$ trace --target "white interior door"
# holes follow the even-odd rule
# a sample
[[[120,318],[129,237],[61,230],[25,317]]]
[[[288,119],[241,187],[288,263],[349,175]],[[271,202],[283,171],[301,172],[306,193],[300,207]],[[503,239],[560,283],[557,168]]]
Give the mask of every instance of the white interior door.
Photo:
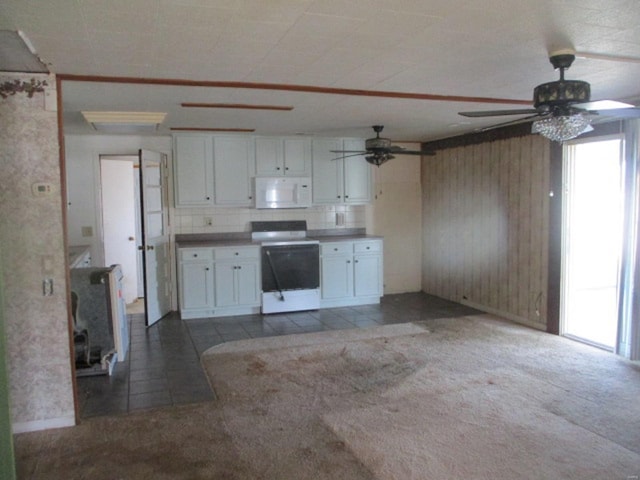
[[[138,278],[136,244],[135,205],[133,172],[134,166],[132,161],[100,158],[102,204],[103,238],[105,266],[116,264],[121,265],[123,276],[123,294],[127,303],[132,303],[137,297],[137,286]]]
[[[561,325],[563,334],[610,349],[615,346],[618,320],[618,295],[619,267],[622,243],[622,138],[608,138],[577,142],[566,146],[565,165],[566,185],[564,199],[563,242],[563,287]]]
[[[140,150],[140,181],[142,196],[142,222],[143,238],[142,244],[144,271],[145,299],[145,313],[147,325],[152,325],[169,312],[171,295],[169,240],[165,177],[165,156],[159,153],[144,150]]]

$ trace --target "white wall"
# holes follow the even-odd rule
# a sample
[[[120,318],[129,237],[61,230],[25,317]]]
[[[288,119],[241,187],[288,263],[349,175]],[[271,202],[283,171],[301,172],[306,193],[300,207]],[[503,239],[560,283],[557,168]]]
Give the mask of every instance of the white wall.
[[[421,176],[421,156],[396,155],[396,158],[375,168],[374,204],[371,210],[372,222],[371,233],[384,236],[384,294],[416,292],[421,290],[422,223]],[[420,144],[407,144],[401,145],[411,150],[420,150]]]
[[[104,249],[102,243],[102,228],[100,198],[100,176],[99,159],[100,155],[137,155],[140,148],[165,153],[171,158],[171,136],[97,135],[66,135],[65,140],[65,151],[68,189],[68,203],[67,207],[68,223],[67,221],[69,245],[90,245],[92,250],[92,259],[95,265],[104,266]],[[83,235],[82,227],[90,227],[94,235],[88,237]]]

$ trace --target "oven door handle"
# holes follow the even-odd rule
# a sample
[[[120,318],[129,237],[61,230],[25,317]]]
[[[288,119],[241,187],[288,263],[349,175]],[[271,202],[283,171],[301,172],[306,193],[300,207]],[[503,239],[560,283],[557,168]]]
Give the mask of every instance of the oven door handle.
[[[266,248],[265,251],[267,258],[272,274],[273,274],[275,283],[279,293],[279,300],[281,301],[285,301],[285,300],[279,279],[274,266],[273,262],[271,258],[271,254],[268,248]]]

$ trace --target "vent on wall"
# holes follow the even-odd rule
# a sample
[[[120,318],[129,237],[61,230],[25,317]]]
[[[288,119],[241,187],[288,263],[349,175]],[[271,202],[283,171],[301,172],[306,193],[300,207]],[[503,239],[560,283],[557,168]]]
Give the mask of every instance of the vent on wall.
[[[122,134],[123,133],[153,133],[157,131],[159,126],[164,120],[166,113],[162,112],[124,112],[102,111],[81,111],[82,114],[87,122],[97,131],[104,133]]]

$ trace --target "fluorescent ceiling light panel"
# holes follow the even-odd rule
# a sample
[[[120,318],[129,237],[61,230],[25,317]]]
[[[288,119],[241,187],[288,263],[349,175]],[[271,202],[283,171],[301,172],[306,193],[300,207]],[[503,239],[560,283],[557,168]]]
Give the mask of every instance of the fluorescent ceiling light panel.
[[[91,124],[95,130],[107,133],[137,133],[154,132],[166,117],[166,113],[162,112],[124,112],[102,111],[81,111],[82,114],[87,122]]]

